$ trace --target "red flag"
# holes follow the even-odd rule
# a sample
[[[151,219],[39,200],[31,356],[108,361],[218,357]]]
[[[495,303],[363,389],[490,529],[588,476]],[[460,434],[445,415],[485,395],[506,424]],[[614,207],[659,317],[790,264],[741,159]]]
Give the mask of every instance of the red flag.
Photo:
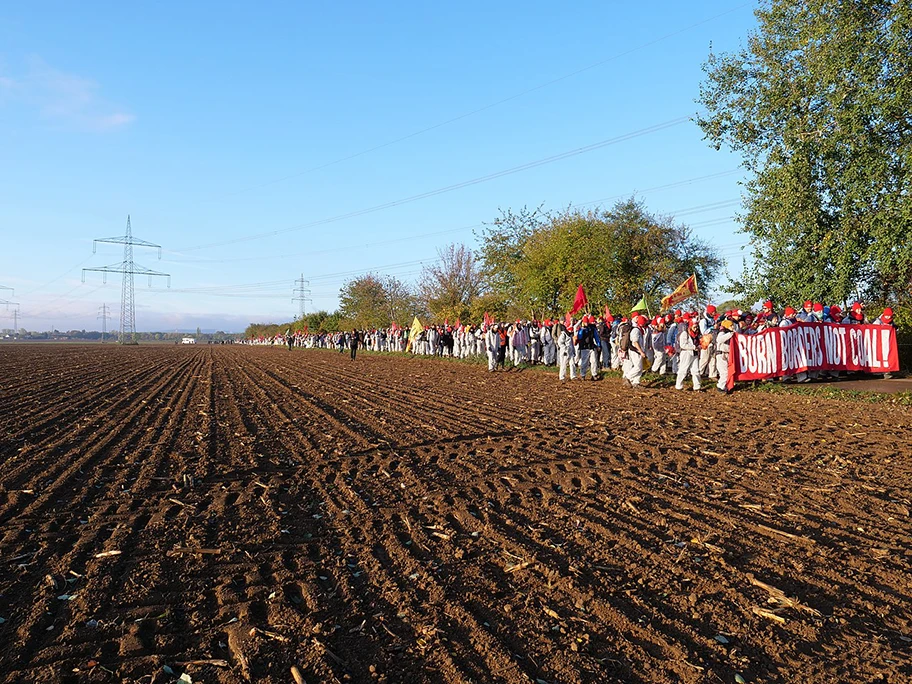
[[[448,316],[447,318],[446,316],[444,325],[446,326],[450,325],[448,323]]]
[[[588,305],[588,300],[585,293],[584,289],[582,285],[580,285],[576,294],[573,306],[568,314],[572,315],[576,313],[584,307]]]
[[[612,318],[609,306],[606,303],[604,310],[604,317],[606,321],[607,321]]]
[[[572,321],[571,312],[570,314],[569,312],[565,314],[565,320],[564,322],[565,326],[568,330],[572,328]]]
[[[461,328],[461,325],[460,318],[457,318],[456,323],[457,324],[455,324],[457,328]]]
[[[485,328],[490,327],[492,321],[487,311],[484,314],[483,324]]]

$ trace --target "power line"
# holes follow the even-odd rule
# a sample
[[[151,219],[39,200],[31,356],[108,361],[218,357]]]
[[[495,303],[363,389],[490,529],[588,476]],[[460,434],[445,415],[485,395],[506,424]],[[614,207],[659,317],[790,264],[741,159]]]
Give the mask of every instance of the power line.
[[[61,279],[74,270],[75,270],[92,259],[91,255],[89,257],[83,260],[56,277],[32,289],[23,296],[28,296]]]
[[[256,240],[327,224],[376,212],[479,184],[596,150],[642,136],[657,132],[689,121],[690,117],[684,116],[578,148],[497,172],[390,202],[324,219],[296,225],[291,227],[218,242],[209,243],[185,248],[177,251],[187,252]]]
[[[210,258],[188,259],[179,259],[170,263],[206,263],[217,264],[247,262],[271,260],[326,254],[342,251],[350,252],[354,249],[363,249],[465,231],[484,227],[484,222],[470,225],[376,241],[359,245],[353,244],[313,251],[294,253],[284,253],[276,255],[214,259]],[[634,194],[643,194],[662,191],[739,173],[740,169],[735,168],[725,171],[681,180],[670,183],[590,201],[571,205],[578,207],[600,204],[607,201],[628,197]],[[672,215],[678,215],[674,212],[668,212]]]
[[[494,108],[556,84],[626,56],[657,44],[715,20],[750,5],[752,3],[743,3],[735,7],[654,39],[558,77],[483,106],[392,140],[311,168],[230,193],[233,196],[279,183],[297,177],[318,171],[371,153],[413,138]]]
[[[38,313],[30,314],[30,317],[37,318],[48,318],[47,314],[51,313],[60,312],[63,305],[53,308],[46,308],[51,304],[64,298],[68,297],[69,294],[81,288],[83,284],[81,282],[78,286],[64,293],[45,303],[44,308],[39,310]],[[67,300],[68,303],[87,296],[107,286],[103,284],[68,299]]]
[[[278,298],[280,290],[276,287],[286,284],[286,280],[275,280],[250,283],[192,288],[169,289],[168,293],[199,294],[217,296],[233,296],[255,298],[260,295],[250,294],[250,290],[261,289],[271,289]],[[351,270],[322,274],[311,277],[307,283],[338,279],[376,271],[386,272],[390,269],[409,267],[435,261],[438,257],[428,257],[420,259]],[[737,204],[740,200],[724,200],[726,201],[705,204],[679,209],[668,214],[674,216],[700,213]],[[679,186],[686,183],[713,178],[734,172],[735,170],[695,178],[664,185],[649,190],[656,190]],[[723,217],[688,225],[698,227],[725,223],[731,221],[733,217]],[[480,227],[485,224],[477,224],[466,228]],[[323,252],[337,251],[334,247]],[[381,241],[373,244],[383,244],[387,241]],[[414,239],[419,236],[413,236],[405,239]]]

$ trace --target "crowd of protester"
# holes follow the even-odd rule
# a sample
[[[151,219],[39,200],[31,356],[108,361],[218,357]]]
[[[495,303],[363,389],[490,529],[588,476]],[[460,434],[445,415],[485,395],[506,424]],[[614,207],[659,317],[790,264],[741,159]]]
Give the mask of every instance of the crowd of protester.
[[[768,300],[758,313],[736,309],[721,312],[711,303],[701,310],[679,310],[651,318],[636,310],[628,316],[613,317],[609,312],[597,317],[589,314],[576,318],[516,321],[510,323],[493,321],[485,325],[432,325],[413,332],[394,324],[384,329],[315,333],[287,330],[285,334],[248,340],[248,344],[280,345],[289,347],[335,349],[356,359],[357,349],[379,352],[408,352],[414,355],[487,359],[489,372],[539,364],[558,367],[560,381],[599,379],[601,369],[622,370],[624,387],[639,389],[645,371],[675,376],[675,388],[683,391],[689,383],[695,391],[702,389],[704,379],[714,383],[719,392],[727,392],[728,359],[734,333],[753,335],[773,327],[783,327],[802,322],[825,322],[848,325],[869,323],[894,326],[892,308],[886,308],[873,320],[868,320],[863,303],[855,301],[845,312],[840,308],[806,300],[800,310],[787,305],[781,312]],[[810,371],[780,378],[784,382],[806,383],[816,379],[839,380],[841,371]]]

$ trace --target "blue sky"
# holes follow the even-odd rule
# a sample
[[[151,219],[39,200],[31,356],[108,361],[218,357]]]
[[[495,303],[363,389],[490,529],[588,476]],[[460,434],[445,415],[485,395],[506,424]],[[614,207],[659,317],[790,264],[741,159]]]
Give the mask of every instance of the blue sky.
[[[0,265],[1,298],[20,302],[20,324],[30,330],[99,328],[98,308],[105,303],[119,316],[120,279],[89,272],[83,284],[80,269],[118,263],[123,253],[111,244],[92,252],[92,239],[123,234],[130,213],[134,235],[164,247],[161,262],[153,250],[136,249],[137,263],[171,274],[171,284],[135,280],[138,330],[208,329],[242,330],[248,322],[285,321],[295,316],[294,282],[303,272],[313,294],[307,310],[336,308],[339,288],[349,277],[368,271],[388,273],[411,282],[449,241],[475,245],[474,228],[497,217],[499,208],[543,205],[558,208],[637,195],[656,213],[673,214],[719,248],[738,272],[745,236],[734,232],[741,173],[734,155],[710,149],[691,120],[707,53],[737,49],[754,26],[753,3],[713,0],[700,3],[545,2],[133,3],[6,3],[0,7]],[[454,190],[380,209],[375,208],[624,136],[604,147]],[[0,306],[0,327],[11,327],[11,316]]]

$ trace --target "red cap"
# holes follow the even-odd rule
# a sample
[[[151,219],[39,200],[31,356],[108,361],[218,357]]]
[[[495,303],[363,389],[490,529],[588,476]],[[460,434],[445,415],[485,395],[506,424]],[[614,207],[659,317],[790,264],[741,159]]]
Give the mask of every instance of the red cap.
[[[840,307],[836,305],[832,305],[830,308],[830,315],[832,316],[841,314],[842,311]]]
[[[804,303],[803,308],[810,308],[813,306],[813,302],[810,300],[806,300]]]
[[[817,302],[813,304],[813,311],[816,312],[822,312],[824,309],[823,303]]]
[[[851,309],[854,312],[861,312],[863,308],[863,306],[859,301],[858,303],[857,301],[852,304]]]
[[[712,304],[708,304],[706,308],[706,313],[711,314],[711,315],[716,313],[716,306]]]
[[[635,322],[638,327],[644,327],[647,325],[648,321],[646,317],[642,315],[640,315],[636,317]]]
[[[773,308],[773,302],[770,300],[768,300],[764,302],[763,307],[772,310]]]
[[[790,317],[795,315],[796,313],[795,309],[791,307],[786,307],[784,311],[784,316],[786,317]]]
[[[675,315],[676,316],[681,316],[682,314],[682,310],[680,309],[674,311]]]
[[[893,311],[892,308],[888,307],[883,310],[881,317],[882,319],[888,320],[892,319],[893,315]]]

